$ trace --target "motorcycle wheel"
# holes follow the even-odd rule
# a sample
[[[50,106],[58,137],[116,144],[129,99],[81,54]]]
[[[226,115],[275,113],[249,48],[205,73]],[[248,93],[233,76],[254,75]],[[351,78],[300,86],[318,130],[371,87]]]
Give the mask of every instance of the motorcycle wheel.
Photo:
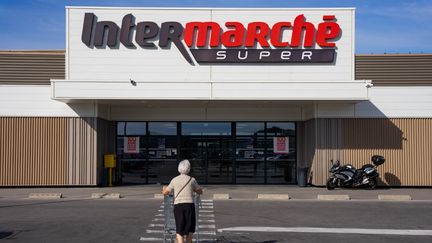
[[[336,183],[332,181],[334,181],[334,178],[329,178],[327,181],[326,186],[328,190],[332,190],[335,189],[336,185]]]
[[[373,190],[374,189],[376,188],[377,182],[377,178],[371,178],[369,181],[368,185],[367,185],[369,189]]]

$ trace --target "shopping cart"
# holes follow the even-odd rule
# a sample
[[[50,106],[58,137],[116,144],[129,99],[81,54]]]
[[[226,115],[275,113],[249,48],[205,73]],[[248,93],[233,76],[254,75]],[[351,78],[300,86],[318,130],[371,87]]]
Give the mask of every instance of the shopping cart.
[[[173,194],[168,194],[170,195],[164,196],[164,226],[163,241],[164,243],[169,242],[175,242],[176,234],[176,228],[173,209]],[[196,221],[196,226],[194,236],[195,241],[199,243],[199,210],[201,206],[201,200],[199,194],[194,194],[194,199],[193,197],[195,207]]]

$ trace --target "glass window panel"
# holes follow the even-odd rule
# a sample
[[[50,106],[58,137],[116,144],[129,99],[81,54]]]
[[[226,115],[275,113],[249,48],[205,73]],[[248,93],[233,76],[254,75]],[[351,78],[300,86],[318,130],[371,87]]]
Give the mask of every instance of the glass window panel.
[[[161,135],[159,136],[149,136],[149,144],[148,148],[149,164],[148,179],[149,183],[168,183],[172,178],[178,174],[177,167],[178,167],[177,158],[178,154],[177,147],[177,136],[173,135]]]
[[[236,182],[240,183],[257,184],[264,183],[265,175],[264,167],[265,149],[265,143],[264,136],[237,136],[236,141]]]
[[[262,122],[258,123],[249,123],[239,122],[237,123],[236,124],[236,135],[259,135],[264,136],[264,123]]]
[[[224,123],[210,122],[206,123],[192,122],[185,122],[183,123],[182,124],[182,135],[231,135],[231,123]]]
[[[286,123],[278,122],[271,122],[267,123],[267,136],[289,136],[291,137],[296,135],[295,130],[295,123],[291,122],[284,122]]]
[[[119,174],[116,180],[120,180],[124,184],[143,184],[147,182],[146,179],[146,162],[147,158],[146,147],[146,138],[143,136],[136,136],[139,137],[139,153],[124,153],[124,142],[126,137],[118,136],[117,139],[117,151],[118,167],[117,171]]]
[[[149,135],[177,135],[177,123],[175,122],[151,122],[148,124],[149,128]]]
[[[118,122],[117,125],[117,135],[120,136],[121,136],[125,135],[124,130],[125,126],[125,122]]]
[[[146,135],[146,123],[144,122],[127,122],[125,123],[126,129],[126,134],[123,134],[128,136],[131,135]]]
[[[270,183],[281,183],[292,184],[296,182],[296,144],[295,123],[291,122],[282,123],[280,122],[276,123],[272,122],[267,124],[267,182]],[[278,151],[278,153],[275,153],[274,144],[274,139],[277,137],[288,137],[288,150],[286,153]]]

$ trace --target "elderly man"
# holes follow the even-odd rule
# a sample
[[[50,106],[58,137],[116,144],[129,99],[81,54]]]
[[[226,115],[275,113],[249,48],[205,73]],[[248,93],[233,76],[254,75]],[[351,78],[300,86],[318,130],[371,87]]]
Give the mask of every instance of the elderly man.
[[[195,210],[195,206],[193,202],[193,193],[202,194],[202,190],[195,179],[195,178],[188,176],[190,169],[190,163],[188,160],[184,160],[179,163],[178,168],[180,175],[172,179],[168,187],[164,186],[162,192],[164,195],[168,195],[174,189],[174,214],[176,225],[176,236],[177,242],[182,243],[184,242],[184,237],[186,237],[186,242],[188,243],[192,242],[193,233],[195,232],[196,220]]]

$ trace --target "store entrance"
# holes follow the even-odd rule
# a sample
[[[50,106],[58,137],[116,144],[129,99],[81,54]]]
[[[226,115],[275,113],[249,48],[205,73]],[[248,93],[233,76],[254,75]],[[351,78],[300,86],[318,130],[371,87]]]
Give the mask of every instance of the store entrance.
[[[184,136],[182,139],[182,144],[181,157],[187,159],[191,162],[191,170],[190,174],[194,175],[198,180],[207,183],[232,183],[233,178],[232,173],[232,169],[231,156],[230,156],[232,144],[231,137],[227,136]]]
[[[197,180],[207,183],[233,183],[232,164],[232,157],[233,139],[231,135],[231,123],[205,123],[191,122],[189,123],[182,123],[181,152],[180,150],[181,159],[188,159],[191,163],[191,170],[190,174],[197,178]]]
[[[296,127],[294,122],[117,122],[117,156],[119,163],[116,173],[119,184],[139,184],[168,183],[171,179],[179,174],[177,170],[178,162],[187,158],[191,163],[190,175],[196,178],[201,184],[296,184]]]

